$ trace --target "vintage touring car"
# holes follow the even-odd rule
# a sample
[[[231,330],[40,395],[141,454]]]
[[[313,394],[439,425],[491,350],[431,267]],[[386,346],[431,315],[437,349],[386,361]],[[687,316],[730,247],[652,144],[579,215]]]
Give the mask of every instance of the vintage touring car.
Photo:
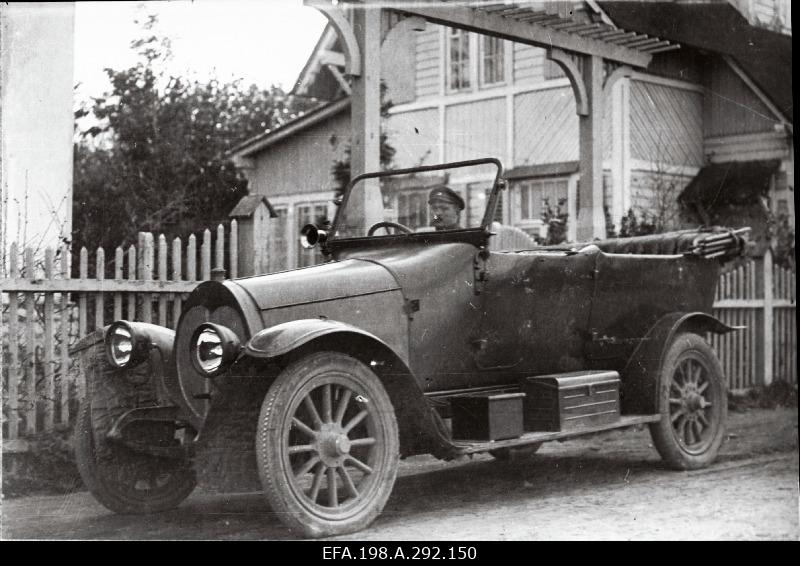
[[[158,512],[178,505],[198,484],[218,490],[260,490],[278,517],[299,534],[316,537],[352,532],[370,525],[388,500],[401,457],[428,453],[445,460],[486,451],[501,459],[526,448],[529,453],[544,442],[648,423],[657,450],[669,466],[682,470],[704,466],[714,460],[724,436],[727,399],[721,365],[703,336],[734,330],[709,315],[721,262],[742,253],[743,239],[737,231],[702,229],[628,239],[611,239],[579,245],[500,251],[492,248],[492,218],[506,185],[499,160],[487,159],[359,176],[348,185],[333,221],[303,229],[303,243],[320,248],[327,261],[311,267],[234,280],[205,281],[186,300],[176,331],[142,322],[118,321],[83,341],[79,352],[88,387],[76,435],[77,460],[85,483],[101,504],[118,513]],[[425,228],[441,219],[429,217],[428,194],[466,187],[479,189],[466,207],[456,206],[458,227]]]

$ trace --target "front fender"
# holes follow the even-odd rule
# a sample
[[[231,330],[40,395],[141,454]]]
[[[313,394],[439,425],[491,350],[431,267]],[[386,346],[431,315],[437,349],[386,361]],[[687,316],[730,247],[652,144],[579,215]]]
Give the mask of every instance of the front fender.
[[[408,360],[405,352],[396,352],[387,343],[371,333],[349,324],[329,319],[301,319],[275,325],[259,332],[248,341],[244,350],[245,354],[256,358],[267,359],[279,357],[321,337],[335,334],[365,337],[378,343],[396,355],[408,367]]]
[[[667,314],[654,324],[632,355],[621,373],[622,383],[622,411],[627,414],[656,414],[659,410],[658,396],[659,388],[659,377],[665,353],[674,336],[680,331],[687,331],[699,334],[708,332],[723,334],[743,328],[729,326],[713,316],[703,312],[680,313],[681,312]]]

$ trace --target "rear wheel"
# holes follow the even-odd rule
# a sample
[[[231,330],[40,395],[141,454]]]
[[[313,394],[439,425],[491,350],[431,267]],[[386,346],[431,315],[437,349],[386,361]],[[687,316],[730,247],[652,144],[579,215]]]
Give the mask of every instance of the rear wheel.
[[[78,469],[86,487],[99,502],[112,511],[125,514],[139,514],[159,512],[174,508],[192,492],[196,484],[194,472],[190,467],[188,461],[154,456],[135,452],[126,447],[95,436],[92,426],[91,405],[88,401],[82,401],[75,431],[75,452]]]
[[[716,458],[724,437],[727,414],[727,395],[721,366],[713,350],[700,336],[690,333],[681,333],[674,338],[666,353],[661,371],[659,389],[659,405],[661,420],[650,425],[651,436],[660,455],[670,467],[681,470],[701,468],[708,465]]]
[[[299,359],[285,369],[271,386],[263,403],[258,425],[256,452],[260,477],[268,503],[290,528],[307,536],[316,537],[351,533],[367,527],[383,509],[395,481],[399,457],[398,429],[392,403],[378,377],[360,361],[338,352],[318,352]]]

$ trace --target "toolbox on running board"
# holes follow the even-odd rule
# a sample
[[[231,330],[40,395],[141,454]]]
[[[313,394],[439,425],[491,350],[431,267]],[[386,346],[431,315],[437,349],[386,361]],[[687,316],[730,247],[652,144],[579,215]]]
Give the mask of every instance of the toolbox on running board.
[[[452,424],[452,438],[460,440],[500,440],[520,437],[523,433],[523,403],[524,393],[507,393],[503,394],[474,395],[451,398]]]
[[[530,377],[526,378],[521,385],[525,394],[524,405],[524,427],[526,431],[567,431],[616,422],[620,417],[619,387],[620,383],[619,374],[615,371],[586,371]]]

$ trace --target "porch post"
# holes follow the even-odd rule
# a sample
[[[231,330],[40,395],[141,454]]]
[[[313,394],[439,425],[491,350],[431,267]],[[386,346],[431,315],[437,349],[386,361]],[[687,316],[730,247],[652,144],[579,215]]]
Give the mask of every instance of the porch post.
[[[602,139],[603,117],[603,58],[595,55],[583,56],[583,65],[582,72],[588,106],[588,112],[584,115],[579,115],[579,203],[577,223],[577,240],[582,241],[605,237],[605,222],[603,188],[603,156]]]
[[[351,5],[352,26],[359,48],[361,59],[361,74],[352,77],[351,120],[351,178],[363,173],[379,171],[380,166],[379,154],[380,148],[380,81],[381,65],[380,56],[381,34],[381,10],[379,6]],[[351,195],[348,203],[349,217],[355,219],[363,218],[365,226],[370,226],[376,222],[383,220],[383,204],[376,180],[361,184]]]

